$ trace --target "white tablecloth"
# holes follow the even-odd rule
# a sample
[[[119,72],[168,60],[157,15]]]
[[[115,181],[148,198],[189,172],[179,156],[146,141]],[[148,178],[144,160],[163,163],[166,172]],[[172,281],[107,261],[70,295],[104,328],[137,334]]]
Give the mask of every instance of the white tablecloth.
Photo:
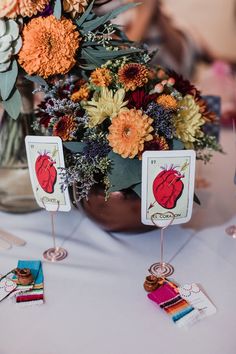
[[[211,168],[215,169],[222,160],[228,169],[224,177],[215,172],[215,182],[208,189],[199,192],[207,204],[202,204],[205,214],[196,207],[191,221],[188,225],[171,227],[166,231],[165,244],[165,260],[171,262],[175,268],[173,279],[180,283],[197,282],[202,286],[218,309],[216,314],[196,324],[188,331],[177,328],[166,314],[148,299],[143,287],[144,278],[148,273],[147,269],[152,263],[159,260],[159,234],[156,230],[143,234],[136,235],[117,233],[110,234],[103,231],[89,219],[74,209],[69,213],[58,213],[56,220],[57,245],[67,248],[68,258],[58,263],[42,262],[45,279],[45,305],[20,308],[7,299],[0,303],[0,354],[158,354],[198,354],[236,354],[235,324],[236,304],[235,298],[236,292],[236,241],[225,234],[225,227],[236,222],[236,217],[233,208],[235,197],[232,181],[234,167],[231,155],[226,155],[225,159],[221,156]],[[43,211],[21,215],[0,213],[0,227],[11,232],[27,241],[27,245],[0,252],[0,273],[4,273],[16,266],[19,259],[42,259],[43,251],[52,246],[49,215]],[[218,194],[214,190],[220,179],[222,184]],[[210,179],[214,172],[205,176]]]

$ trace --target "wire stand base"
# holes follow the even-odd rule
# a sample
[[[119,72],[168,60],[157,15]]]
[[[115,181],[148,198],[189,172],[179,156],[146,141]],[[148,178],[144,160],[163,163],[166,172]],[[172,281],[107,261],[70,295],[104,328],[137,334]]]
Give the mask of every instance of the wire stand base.
[[[60,261],[66,258],[68,254],[68,253],[65,249],[60,247],[55,247],[57,248],[51,248],[47,250],[43,253],[43,257],[47,260],[52,262],[56,261]]]
[[[158,278],[161,277],[166,277],[172,275],[174,272],[174,268],[171,264],[163,262],[159,262],[152,264],[148,270],[150,273]]]
[[[226,231],[227,235],[231,236],[232,238],[236,239],[236,225],[232,225],[228,227],[227,227],[225,231]]]

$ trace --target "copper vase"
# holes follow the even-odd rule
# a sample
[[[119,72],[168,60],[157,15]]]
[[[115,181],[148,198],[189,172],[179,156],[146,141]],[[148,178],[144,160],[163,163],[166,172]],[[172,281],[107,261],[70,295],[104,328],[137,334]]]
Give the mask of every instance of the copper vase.
[[[154,228],[141,223],[141,200],[135,192],[130,189],[110,193],[109,199],[105,200],[104,189],[100,186],[96,186],[90,191],[88,200],[83,199],[81,203],[82,207],[87,215],[93,220],[100,225],[103,229],[107,231],[130,232],[144,232]]]

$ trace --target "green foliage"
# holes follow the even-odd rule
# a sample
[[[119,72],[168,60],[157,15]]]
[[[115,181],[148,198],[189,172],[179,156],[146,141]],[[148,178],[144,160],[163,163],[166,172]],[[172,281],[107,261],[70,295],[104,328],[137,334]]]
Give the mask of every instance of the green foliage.
[[[118,8],[102,16],[96,16],[94,19],[86,21],[87,18],[88,20],[88,13],[84,19],[81,24],[78,20],[77,23],[77,24],[80,28],[80,30],[85,32],[92,31],[103,25],[112,19],[116,17],[123,12],[124,12],[138,5],[136,4],[131,3],[126,5],[125,5]],[[88,7],[87,11],[89,9]]]
[[[61,0],[55,0],[54,11],[54,13],[53,13],[56,18],[59,19],[61,18],[62,12],[62,7]]]
[[[110,181],[110,185],[109,192],[111,192],[128,188],[133,185],[137,184],[141,182],[141,161],[137,159],[122,158],[121,156],[113,152],[109,152],[108,156],[111,161],[111,168],[108,173],[108,177]]]
[[[91,11],[93,7],[94,3],[95,0],[93,0],[87,8],[85,12],[83,14],[79,19],[76,19],[76,23],[79,28],[81,28],[84,23],[86,20],[87,18],[88,20],[90,13],[91,15]]]
[[[85,146],[85,143],[79,142],[64,142],[63,144],[65,148],[66,148],[72,152],[73,153],[78,153],[82,152]]]
[[[131,188],[141,199],[141,188],[142,184],[140,183],[137,184],[133,186],[131,186]]]
[[[4,108],[7,112],[13,119],[17,119],[20,113],[21,109],[22,102],[21,100],[21,96],[18,90],[16,88],[8,100],[3,101],[3,106]]]
[[[15,85],[18,74],[18,68],[16,60],[14,60],[11,65],[10,69],[7,70],[9,71],[1,72],[0,75],[0,92],[2,99],[3,100],[7,100],[9,97]]]
[[[34,82],[34,83],[44,87],[47,88],[48,88],[48,84],[47,83],[42,77],[34,75],[35,76],[25,75],[26,76],[24,77],[30,81]]]
[[[181,141],[177,139],[173,139],[173,150],[182,150],[184,149],[184,145],[182,141],[181,143]]]

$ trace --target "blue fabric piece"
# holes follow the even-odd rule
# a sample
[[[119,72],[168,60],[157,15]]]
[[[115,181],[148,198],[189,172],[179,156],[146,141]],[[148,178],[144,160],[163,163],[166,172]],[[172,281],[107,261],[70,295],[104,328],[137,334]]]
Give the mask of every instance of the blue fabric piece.
[[[179,312],[175,315],[172,318],[172,319],[175,323],[177,321],[195,309],[191,306],[190,306],[185,309]]]
[[[34,278],[34,283],[35,285],[43,283],[44,278],[43,277],[42,265],[40,260],[19,260],[17,266],[17,267],[21,269],[25,268],[29,268]]]

